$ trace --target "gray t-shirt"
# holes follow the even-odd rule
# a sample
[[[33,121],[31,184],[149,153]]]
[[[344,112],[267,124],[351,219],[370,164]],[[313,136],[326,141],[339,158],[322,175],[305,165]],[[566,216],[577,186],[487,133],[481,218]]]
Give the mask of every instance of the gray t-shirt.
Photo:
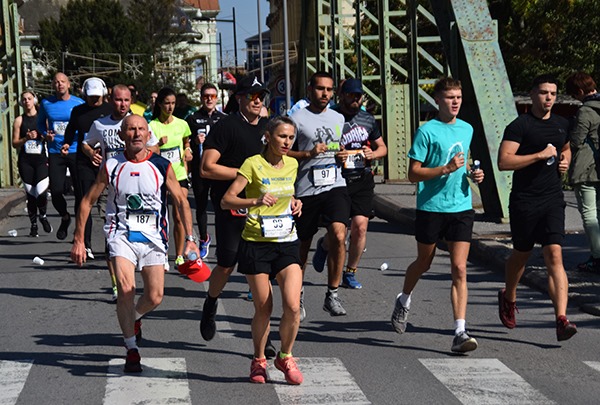
[[[340,141],[344,125],[344,116],[328,108],[324,112],[318,114],[311,111],[307,107],[294,112],[290,118],[294,120],[299,128],[294,150],[303,151],[310,150],[318,143],[326,143],[329,150],[313,158],[300,161],[297,178],[295,185],[296,197],[313,196],[326,192],[334,188],[346,186],[346,182],[341,173],[341,168],[335,159],[335,153],[340,150]]]

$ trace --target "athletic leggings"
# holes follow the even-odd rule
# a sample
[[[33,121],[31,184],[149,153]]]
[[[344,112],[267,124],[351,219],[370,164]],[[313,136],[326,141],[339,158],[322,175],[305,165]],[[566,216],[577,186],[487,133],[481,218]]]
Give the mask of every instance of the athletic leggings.
[[[63,156],[60,154],[50,154],[48,159],[49,167],[50,189],[52,196],[52,204],[61,217],[68,215],[67,204],[64,194],[64,190],[67,168],[69,169],[73,184],[76,184],[77,178],[77,170],[75,162],[75,154],[74,153]]]
[[[29,217],[32,224],[37,223],[37,216],[38,210],[41,217],[46,216],[47,202],[47,191],[49,186],[48,169],[48,163],[45,155],[34,155],[20,154],[18,162],[18,168],[20,176],[23,182],[27,195],[27,208]]]

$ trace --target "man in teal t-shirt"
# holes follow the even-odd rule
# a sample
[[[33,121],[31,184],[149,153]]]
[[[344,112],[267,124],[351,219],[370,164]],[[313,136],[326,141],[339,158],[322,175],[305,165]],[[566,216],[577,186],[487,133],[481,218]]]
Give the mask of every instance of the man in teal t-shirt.
[[[416,133],[413,145],[408,155],[410,159],[409,180],[418,183],[417,194],[417,209],[415,222],[418,257],[407,269],[404,281],[403,291],[397,296],[391,324],[398,333],[405,333],[412,292],[420,278],[430,267],[435,254],[437,240],[444,239],[447,243],[451,259],[451,274],[452,278],[451,297],[453,310],[455,335],[451,347],[451,351],[462,353],[477,349],[477,341],[466,333],[466,312],[468,292],[467,287],[466,266],[470,245],[474,216],[468,179],[469,173],[466,163],[466,159],[473,133],[473,129],[471,125],[457,118],[462,101],[461,81],[450,78],[443,78],[437,82],[434,88],[434,98],[439,107],[438,116],[421,127]],[[478,184],[483,180],[484,175],[481,169],[471,171],[471,178]]]

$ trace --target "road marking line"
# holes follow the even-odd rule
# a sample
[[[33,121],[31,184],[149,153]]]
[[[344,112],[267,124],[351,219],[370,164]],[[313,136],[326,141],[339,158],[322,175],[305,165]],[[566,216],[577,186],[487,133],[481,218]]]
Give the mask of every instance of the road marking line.
[[[600,371],[600,362],[596,361],[586,361],[582,362],[584,363],[590,367],[596,370],[596,371]]]
[[[191,400],[185,358],[142,358],[142,373],[136,374],[125,374],[123,370],[124,359],[113,359],[109,361],[108,379],[103,403],[108,405],[137,403],[142,404],[191,404]]]
[[[297,364],[304,377],[303,383],[297,386],[287,385],[283,373],[275,368],[271,361],[267,369],[270,382],[275,382],[274,386],[281,404],[371,404],[352,376],[345,367],[340,359],[334,358],[298,358]]]
[[[535,404],[546,405],[555,403],[544,396],[521,377],[510,369],[497,359],[419,359],[422,364],[455,395],[458,400],[465,404]]]
[[[33,364],[33,360],[24,360],[16,361],[0,360],[0,405],[12,405],[16,403],[20,394],[23,389],[29,373]]]

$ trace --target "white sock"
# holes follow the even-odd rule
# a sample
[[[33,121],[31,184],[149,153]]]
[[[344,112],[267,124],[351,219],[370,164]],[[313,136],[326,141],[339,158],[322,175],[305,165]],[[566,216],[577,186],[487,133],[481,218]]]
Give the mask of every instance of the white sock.
[[[136,311],[135,312],[135,317],[136,321],[140,319],[141,319],[141,316],[142,318],[144,314],[141,314]]]
[[[461,319],[456,319],[454,323],[455,331],[455,335],[457,335],[460,333],[465,331],[466,321],[467,320]]]
[[[133,336],[129,338],[124,338],[125,345],[128,350],[133,349],[138,349],[138,347],[136,343],[136,338],[137,337]]]
[[[411,308],[410,307],[411,301],[411,297],[412,293],[410,294],[408,294],[400,293],[399,296],[401,304],[407,309]]]

